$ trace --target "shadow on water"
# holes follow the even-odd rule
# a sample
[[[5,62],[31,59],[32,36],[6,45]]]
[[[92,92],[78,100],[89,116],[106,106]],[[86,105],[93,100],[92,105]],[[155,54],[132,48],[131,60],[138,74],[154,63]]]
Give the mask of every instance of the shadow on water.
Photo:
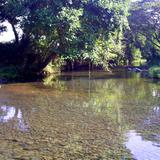
[[[0,91],[0,141],[3,145],[0,149],[0,155],[4,158],[12,159],[20,158],[59,159],[93,159],[97,160],[114,159],[132,159],[143,160],[147,159],[152,160],[160,160],[159,152],[160,146],[160,98],[160,86],[156,83],[149,81],[144,78],[141,78],[140,74],[114,73],[106,73],[102,72],[94,73],[80,72],[75,73],[65,73],[57,77],[53,76],[46,78],[43,83],[31,83],[21,84],[3,85]]]

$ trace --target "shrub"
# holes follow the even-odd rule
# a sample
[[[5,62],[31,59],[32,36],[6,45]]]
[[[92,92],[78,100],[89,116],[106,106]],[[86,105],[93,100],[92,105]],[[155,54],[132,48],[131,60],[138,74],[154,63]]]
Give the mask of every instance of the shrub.
[[[15,80],[19,78],[20,78],[20,71],[18,67],[16,66],[10,65],[12,66],[4,66],[0,67],[0,80],[2,81]]]
[[[154,66],[150,68],[149,71],[149,76],[153,78],[159,78],[160,80],[160,66]]]
[[[62,67],[64,63],[64,59],[61,57],[59,57],[55,59],[51,62],[44,68],[44,72],[48,75],[59,72],[61,71],[61,67]]]

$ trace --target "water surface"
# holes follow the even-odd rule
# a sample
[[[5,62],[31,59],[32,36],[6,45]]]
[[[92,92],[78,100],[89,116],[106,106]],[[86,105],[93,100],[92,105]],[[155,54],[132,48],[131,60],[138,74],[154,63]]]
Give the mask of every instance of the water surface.
[[[57,77],[53,76],[49,77],[42,82],[1,85],[0,91],[0,159],[23,159],[27,160],[34,159],[43,160],[58,159],[73,160],[77,159],[88,160],[106,160],[119,159],[156,160],[160,160],[160,88],[159,83],[155,83],[150,80],[143,78],[138,74],[132,75],[127,72],[117,72],[113,73],[99,72],[94,73],[82,72],[66,73]]]

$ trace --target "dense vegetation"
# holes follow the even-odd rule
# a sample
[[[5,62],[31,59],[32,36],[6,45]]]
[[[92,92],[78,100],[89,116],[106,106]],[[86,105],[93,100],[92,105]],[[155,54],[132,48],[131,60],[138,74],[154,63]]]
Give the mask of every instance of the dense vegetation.
[[[6,31],[6,27],[2,23],[7,21],[12,27],[15,38],[13,42],[0,44],[0,73],[1,77],[10,78],[20,78],[35,77],[35,75],[40,75],[45,67],[50,63],[50,68],[64,64],[73,66],[75,62],[82,63],[86,63],[90,66],[92,65],[107,69],[111,67],[123,65],[141,65],[145,63],[148,65],[159,65],[160,53],[160,24],[159,19],[160,5],[158,1],[144,0],[132,3],[128,0],[60,0],[1,0],[0,7],[0,32]],[[22,29],[22,34],[18,33],[18,28]],[[49,62],[53,61],[54,65]]]
[[[130,28],[130,33],[127,34],[128,42],[129,47],[132,54],[132,58],[136,60],[136,57],[141,57],[147,61],[147,64],[152,65],[159,65],[160,63],[160,14],[160,2],[156,0],[142,0],[144,1],[134,3],[131,7],[131,11],[130,12],[131,14],[128,19],[129,20]]]

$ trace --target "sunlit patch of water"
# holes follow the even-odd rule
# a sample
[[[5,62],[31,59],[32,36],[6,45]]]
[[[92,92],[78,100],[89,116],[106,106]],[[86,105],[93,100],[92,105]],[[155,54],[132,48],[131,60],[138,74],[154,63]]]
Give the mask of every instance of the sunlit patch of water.
[[[18,128],[22,131],[28,131],[28,127],[29,128],[28,124],[25,124],[23,117],[22,111],[13,106],[9,106],[3,105],[4,106],[0,106],[0,122],[2,123],[6,123],[15,119],[19,120],[18,121]]]
[[[130,131],[126,134],[127,138],[127,142],[125,144],[127,148],[128,149],[132,152],[131,153],[136,160],[160,160],[160,148],[159,144],[156,143],[151,141],[144,140],[141,135],[136,132],[137,131],[132,130]]]
[[[14,118],[15,114],[16,114],[16,110],[15,107],[9,106],[10,107],[3,105],[5,106],[1,106],[0,109],[2,113],[2,115],[0,115],[0,122],[7,122],[13,118]]]

